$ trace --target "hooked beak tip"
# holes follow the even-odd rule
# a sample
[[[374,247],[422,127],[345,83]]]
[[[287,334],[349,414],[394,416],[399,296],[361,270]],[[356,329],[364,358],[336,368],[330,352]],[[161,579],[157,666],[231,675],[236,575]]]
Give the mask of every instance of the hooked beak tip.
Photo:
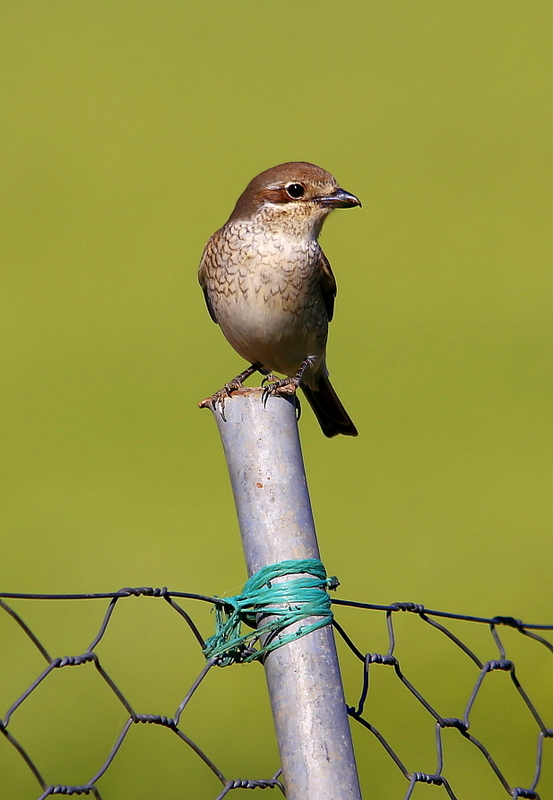
[[[349,208],[357,206],[361,207],[362,205],[360,200],[354,195],[338,187],[332,194],[325,197],[320,197],[319,202],[322,206],[330,208]]]

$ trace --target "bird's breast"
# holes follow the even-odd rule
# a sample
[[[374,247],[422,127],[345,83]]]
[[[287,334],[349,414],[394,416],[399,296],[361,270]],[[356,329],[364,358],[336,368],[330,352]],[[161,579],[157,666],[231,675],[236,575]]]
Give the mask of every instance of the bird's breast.
[[[218,280],[226,286],[229,295],[236,304],[268,307],[283,310],[289,309],[294,314],[302,300],[315,290],[318,243],[304,238],[293,238],[282,235],[268,235],[262,232],[239,230],[227,237],[227,245],[218,260]]]
[[[272,370],[292,374],[307,355],[317,355],[324,347],[327,320],[317,271],[318,247],[316,240],[299,240],[277,235],[245,235],[243,230],[228,235],[223,249],[219,254],[215,281],[216,287],[210,297],[216,312],[217,319],[227,339],[244,358],[253,362],[258,360]]]

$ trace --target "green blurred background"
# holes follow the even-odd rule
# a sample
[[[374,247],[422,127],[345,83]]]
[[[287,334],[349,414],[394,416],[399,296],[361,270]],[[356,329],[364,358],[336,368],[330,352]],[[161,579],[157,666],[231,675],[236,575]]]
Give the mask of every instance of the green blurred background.
[[[309,160],[321,165],[363,200],[363,210],[335,213],[321,239],[340,287],[328,352],[333,382],[360,430],[360,438],[325,440],[307,407],[300,425],[324,563],[341,581],[340,596],[375,603],[409,600],[465,614],[513,616],[536,622],[552,622],[552,432],[551,196],[553,104],[553,6],[546,2],[413,0],[255,3],[4,0],[0,9],[2,297],[1,334],[2,585],[5,592],[93,592],[146,584],[219,595],[238,592],[246,576],[226,471],[213,420],[195,405],[244,367],[205,311],[195,272],[207,237],[226,220],[239,193],[255,173],[286,160]],[[85,782],[100,767],[126,716],[90,667],[57,672],[15,714],[10,729],[30,751],[48,782]],[[134,598],[121,604],[99,653],[106,668],[140,712],[172,715],[203,661],[196,645],[164,602]],[[231,777],[268,777],[278,765],[262,671],[254,665],[214,673],[183,718],[183,727]],[[213,799],[220,790],[203,765],[168,730],[134,727],[100,786],[104,800]],[[460,716],[477,674],[466,657],[410,616],[398,620],[398,652],[406,673],[444,716]],[[515,786],[531,784],[537,730],[504,673],[491,675],[475,711],[475,728]],[[435,771],[434,726],[389,671],[375,671],[367,715],[390,740],[410,770]],[[98,627],[105,605],[25,602],[14,604],[55,656],[84,651]],[[506,796],[482,757],[454,731],[446,733],[446,772],[460,800]],[[6,614],[0,620],[1,714],[44,667],[43,663]],[[406,782],[369,732],[355,731],[365,797],[403,798]],[[507,656],[518,656],[520,678],[551,726],[551,665],[534,644],[506,631]],[[37,784],[14,750],[1,741],[1,800],[33,800]],[[384,619],[374,612],[338,612],[363,651],[385,649]],[[498,657],[489,634],[469,624],[455,628],[486,659]],[[343,653],[348,702],[356,703],[361,667]],[[548,748],[541,798],[553,793],[552,748]],[[190,608],[206,636],[214,623],[206,609]],[[415,798],[446,797],[440,788],[420,786]]]

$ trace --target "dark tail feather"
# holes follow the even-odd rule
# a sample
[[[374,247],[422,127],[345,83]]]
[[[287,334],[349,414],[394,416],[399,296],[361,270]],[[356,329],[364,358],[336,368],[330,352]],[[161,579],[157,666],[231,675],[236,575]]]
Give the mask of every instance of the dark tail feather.
[[[329,438],[340,434],[357,436],[358,432],[333,388],[328,377],[324,374],[317,377],[314,389],[301,383],[301,387],[309,403],[315,414],[324,434]]]

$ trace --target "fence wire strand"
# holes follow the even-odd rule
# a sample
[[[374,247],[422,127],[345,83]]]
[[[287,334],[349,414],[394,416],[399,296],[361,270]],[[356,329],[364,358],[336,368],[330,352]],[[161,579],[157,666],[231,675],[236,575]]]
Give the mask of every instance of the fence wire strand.
[[[332,603],[335,610],[341,607],[384,613],[389,647],[385,653],[368,653],[358,647],[335,616],[333,626],[351,653],[363,664],[361,691],[356,705],[347,707],[348,716],[375,737],[405,779],[407,786],[403,800],[410,800],[418,784],[428,784],[442,788],[451,800],[465,800],[456,794],[444,772],[446,765],[442,740],[442,730],[453,729],[480,752],[499,784],[509,797],[539,800],[538,787],[542,775],[544,739],[553,738],[553,729],[548,726],[518,678],[513,660],[509,659],[498,629],[507,627],[533,640],[553,654],[553,643],[537,632],[553,631],[553,625],[526,623],[512,617],[485,618],[432,610],[413,603],[395,603],[389,606],[370,604],[333,598]],[[184,695],[172,718],[160,715],[138,713],[102,665],[95,649],[107,633],[116,605],[128,597],[145,597],[162,599],[177,613],[189,629],[201,650],[205,649],[205,641],[193,619],[177,600],[191,600],[223,606],[224,598],[149,587],[127,587],[117,592],[85,594],[40,594],[0,593],[0,608],[12,618],[47,664],[43,670],[5,712],[0,722],[0,732],[16,751],[38,784],[37,800],[42,800],[53,795],[89,795],[102,800],[98,784],[116,758],[132,725],[144,724],[157,725],[168,729],[193,751],[220,783],[222,789],[214,800],[221,800],[235,789],[278,789],[285,795],[280,769],[267,779],[230,779],[182,728],[181,719],[191,698],[213,668],[220,665],[218,656],[207,661]],[[11,733],[10,722],[26,700],[55,670],[92,664],[125,711],[127,718],[103,763],[93,776],[83,785],[47,784],[29,750]],[[395,654],[396,642],[394,616],[403,612],[414,615],[448,639],[471,661],[475,671],[475,681],[461,718],[443,717],[405,675]],[[532,782],[527,786],[511,786],[487,745],[470,732],[471,716],[475,702],[489,676],[496,671],[506,672],[533,722],[536,732],[536,756]],[[374,666],[391,668],[397,678],[428,714],[435,730],[436,769],[434,773],[410,771],[400,756],[383,735],[366,717],[370,671]],[[39,600],[44,601],[97,600],[108,599],[108,605],[98,630],[89,646],[82,652],[71,656],[53,657],[20,615],[6,600]],[[482,661],[472,649],[438,619],[480,624],[488,627],[498,654],[496,659]]]
[[[333,626],[349,648],[364,665],[362,690],[356,707],[348,707],[348,714],[374,735],[392,759],[409,783],[404,800],[410,800],[417,782],[442,786],[450,800],[459,800],[443,773],[444,763],[442,740],[442,730],[449,728],[455,729],[481,752],[504,790],[513,798],[527,798],[531,800],[541,800],[537,790],[542,770],[543,752],[543,739],[553,737],[553,728],[548,728],[517,677],[514,662],[506,658],[506,651],[497,629],[502,626],[513,628],[521,634],[537,641],[549,651],[553,653],[553,644],[532,630],[553,630],[553,625],[526,623],[511,617],[484,618],[431,610],[413,603],[395,603],[387,607],[335,599],[333,605],[363,609],[385,611],[389,645],[386,653],[364,653],[356,646],[336,619]],[[442,633],[469,657],[479,671],[472,691],[467,702],[463,718],[443,718],[405,676],[395,655],[396,638],[392,616],[398,612],[408,612],[416,615],[423,621]],[[512,787],[497,764],[487,746],[470,733],[470,715],[477,697],[482,689],[485,678],[496,670],[506,671],[537,727],[537,743],[534,776],[531,784],[526,787]],[[410,772],[381,733],[363,715],[369,691],[369,671],[372,664],[392,667],[396,676],[435,721],[437,769],[435,773]],[[431,616],[467,622],[477,622],[488,626],[494,643],[498,650],[499,658],[482,662],[474,652],[457,636]]]

